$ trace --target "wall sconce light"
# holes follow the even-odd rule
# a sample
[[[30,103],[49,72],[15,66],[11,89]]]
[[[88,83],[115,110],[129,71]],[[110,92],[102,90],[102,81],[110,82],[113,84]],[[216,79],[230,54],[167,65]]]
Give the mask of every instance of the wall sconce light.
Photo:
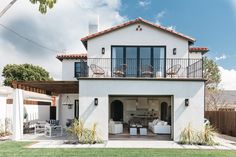
[[[98,104],[98,98],[94,98],[94,105],[97,106]]]
[[[189,99],[185,99],[185,106],[189,106]]]
[[[103,56],[105,53],[105,49],[106,48],[102,47],[102,52]]]
[[[177,48],[174,48],[173,51],[173,55],[176,55],[177,53]]]

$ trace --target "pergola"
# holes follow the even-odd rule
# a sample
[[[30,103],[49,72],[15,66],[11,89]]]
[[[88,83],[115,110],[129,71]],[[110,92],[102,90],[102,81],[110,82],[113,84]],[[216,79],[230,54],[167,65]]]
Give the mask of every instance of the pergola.
[[[20,89],[33,92],[50,95],[55,95],[67,93],[71,94],[80,92],[79,91],[79,88],[78,81],[13,81],[12,84],[13,88],[16,89]]]
[[[24,112],[23,101],[24,101],[23,94],[23,90],[28,91],[44,94],[49,95],[53,95],[55,96],[61,94],[74,94],[79,93],[79,82],[77,81],[13,81],[12,84],[13,89],[14,87],[13,104],[13,139],[15,140],[19,140],[23,138],[23,116]]]

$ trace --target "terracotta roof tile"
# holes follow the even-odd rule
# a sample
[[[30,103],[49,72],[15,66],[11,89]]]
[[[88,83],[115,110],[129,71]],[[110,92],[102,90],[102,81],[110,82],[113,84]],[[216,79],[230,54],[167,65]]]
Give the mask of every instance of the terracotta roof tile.
[[[186,39],[190,41],[190,42],[194,42],[196,41],[195,39],[178,32],[177,32],[174,30],[158,25],[145,20],[141,18],[137,18],[137,19],[129,21],[124,23],[110,28],[93,34],[87,36],[83,38],[81,38],[81,41],[85,44],[86,41],[92,38],[103,35],[104,34],[111,32],[124,27],[130,25],[137,23],[143,23],[154,27],[162,30],[173,34]]]
[[[190,47],[189,50],[191,52],[207,52],[210,50],[206,47]]]
[[[87,53],[83,53],[79,54],[65,54],[57,55],[57,57],[55,57],[61,61],[64,59],[87,59]]]

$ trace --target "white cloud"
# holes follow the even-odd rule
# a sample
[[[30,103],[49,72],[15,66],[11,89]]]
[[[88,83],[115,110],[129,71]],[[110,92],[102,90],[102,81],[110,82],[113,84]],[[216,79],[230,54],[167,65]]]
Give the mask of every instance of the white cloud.
[[[120,15],[119,10],[121,6],[121,0],[72,0],[68,1],[64,0],[59,0],[53,9],[48,10],[48,14],[43,15],[38,12],[38,6],[32,4],[27,0],[17,1],[7,13],[1,18],[0,23],[1,23],[7,26],[29,38],[48,47],[61,51],[65,50],[70,53],[80,53],[86,51],[80,40],[80,39],[88,34],[88,23],[89,17],[99,15],[100,23],[100,29],[104,29],[116,24],[118,24],[126,20],[126,17]],[[33,45],[19,38],[0,27],[0,74],[4,66],[9,63],[30,63],[42,66],[47,69],[54,78],[59,79],[61,78],[61,63],[55,57],[59,52],[50,52]],[[4,8],[9,2],[9,0],[1,0],[0,10]]]
[[[176,26],[168,26],[167,28],[171,30],[175,30],[174,31],[176,30]]]
[[[230,4],[231,5],[233,10],[234,10],[235,14],[236,17],[236,0],[229,0]]]
[[[227,69],[222,68],[224,67],[219,67],[221,74],[221,78],[222,80],[220,84],[220,87],[226,90],[236,90],[236,70],[234,69],[229,70]]]
[[[218,61],[227,59],[227,56],[224,54],[218,57],[215,57],[215,60]]]
[[[161,24],[160,20],[163,18],[166,13],[165,11],[162,11],[158,13],[155,18],[156,20],[155,24],[156,23],[157,24]]]
[[[231,0],[232,3],[235,8],[236,8],[236,0]]]
[[[144,7],[146,7],[151,4],[151,1],[149,0],[141,0],[138,2],[139,6]]]

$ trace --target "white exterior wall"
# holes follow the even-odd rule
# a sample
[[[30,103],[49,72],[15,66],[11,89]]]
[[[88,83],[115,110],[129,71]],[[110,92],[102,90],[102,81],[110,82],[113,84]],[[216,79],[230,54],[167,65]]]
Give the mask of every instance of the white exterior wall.
[[[90,39],[87,43],[88,45],[87,49],[88,53],[88,58],[111,58],[111,46],[114,45],[134,45],[159,46],[166,46],[166,50],[167,58],[188,58],[188,41],[182,38],[172,34],[160,30],[144,24],[134,24],[118,30]],[[136,31],[137,25],[141,25],[142,29],[142,31]],[[173,56],[173,48],[177,48],[177,54]],[[101,50],[103,46],[105,49],[105,54],[103,55],[101,54]]]
[[[174,121],[173,129],[172,131],[175,141],[178,141],[181,131],[191,123],[193,128],[197,130],[201,130],[203,126],[204,116],[204,82],[198,81],[164,81],[136,80],[79,80],[79,89],[80,93],[79,97],[80,103],[80,109],[79,113],[82,120],[84,120],[87,127],[91,127],[93,122],[98,124],[98,133],[104,140],[108,140],[108,131],[109,109],[109,95],[168,95],[173,95],[173,110],[172,121]],[[186,98],[189,98],[190,104],[187,108],[184,102]],[[94,98],[98,98],[98,106],[94,106]]]
[[[194,59],[201,59],[202,57],[202,52],[190,52],[189,54],[189,58]]]
[[[61,124],[63,127],[66,126],[67,119],[74,119],[74,115],[75,105],[74,103],[76,102],[74,101],[79,99],[79,95],[77,94],[63,94],[60,99],[61,99],[59,110],[59,119],[61,123]],[[66,101],[66,99],[68,95],[71,102],[73,105],[71,109],[68,109],[68,106],[62,104]]]
[[[26,112],[28,114],[27,121],[32,122],[41,121],[50,120],[50,106],[48,105],[44,105],[26,104],[28,105],[24,105],[24,112]],[[11,119],[13,115],[13,105],[11,104],[7,104],[6,109],[6,117]]]
[[[62,80],[65,81],[75,81],[76,79],[74,76],[74,66],[75,62],[77,62],[80,60],[70,59],[71,60],[64,59],[62,62]]]

